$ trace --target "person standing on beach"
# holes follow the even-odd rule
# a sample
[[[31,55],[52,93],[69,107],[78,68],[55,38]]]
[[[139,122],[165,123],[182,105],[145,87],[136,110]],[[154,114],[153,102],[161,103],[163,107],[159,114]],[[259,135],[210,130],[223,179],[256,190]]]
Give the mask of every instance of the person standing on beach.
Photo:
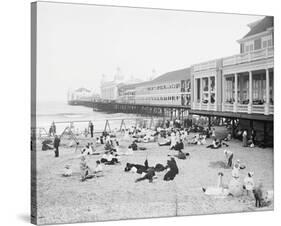
[[[56,134],[55,136],[54,143],[55,153],[55,157],[59,157],[59,151],[60,139]]]
[[[53,121],[51,126],[52,130],[51,128],[53,135],[54,137],[56,133],[56,126],[54,121]]]
[[[213,127],[212,131],[212,135],[211,135],[213,139],[216,139],[215,127],[214,129]]]
[[[91,135],[91,138],[93,138],[94,125],[93,125],[92,121],[89,121],[89,127]]]
[[[247,134],[247,130],[244,130],[243,135],[242,133],[243,147],[247,147],[248,145]]]

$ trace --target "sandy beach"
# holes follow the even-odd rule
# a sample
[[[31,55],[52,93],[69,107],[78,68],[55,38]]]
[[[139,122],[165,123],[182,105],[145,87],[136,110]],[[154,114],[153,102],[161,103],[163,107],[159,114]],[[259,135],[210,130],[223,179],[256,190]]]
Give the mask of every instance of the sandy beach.
[[[256,208],[254,200],[245,196],[237,198],[233,197],[219,198],[212,196],[208,196],[202,192],[201,187],[216,186],[218,172],[224,172],[224,183],[228,184],[231,179],[231,169],[220,168],[217,161],[224,161],[223,148],[215,150],[207,149],[205,145],[185,145],[184,151],[190,153],[190,158],[183,160],[176,159],[179,168],[179,172],[174,181],[167,182],[162,180],[165,172],[157,173],[157,179],[150,183],[146,180],[138,183],[133,182],[141,175],[123,172],[126,162],[143,164],[147,156],[149,165],[153,166],[157,163],[166,164],[168,154],[175,154],[176,152],[168,150],[168,146],[159,147],[157,143],[143,143],[139,145],[146,147],[146,151],[135,151],[132,156],[121,156],[121,165],[104,166],[103,176],[86,180],[85,182],[80,182],[80,172],[79,168],[80,156],[79,150],[66,146],[71,141],[63,138],[61,142],[60,157],[55,159],[53,150],[41,151],[41,145],[38,141],[37,150],[37,191],[38,224],[69,223],[88,221],[100,221],[126,219],[176,216],[208,214],[264,210],[273,210],[273,204],[268,207]],[[234,153],[234,160],[239,159],[247,168],[241,171],[241,182],[249,171],[254,171],[254,178],[256,183],[262,182],[265,190],[273,190],[273,148],[264,149],[258,148],[243,148],[241,142],[237,140],[232,140],[227,148]],[[61,177],[65,164],[70,164],[73,172],[72,177]],[[88,164],[94,168],[96,160],[101,158],[100,154],[87,157]],[[131,142],[120,139],[120,148],[126,148]],[[83,138],[82,143],[86,143],[91,138]],[[102,151],[104,146],[99,146],[97,150]],[[211,144],[211,139],[207,139],[207,143]],[[195,134],[189,134],[190,139]]]

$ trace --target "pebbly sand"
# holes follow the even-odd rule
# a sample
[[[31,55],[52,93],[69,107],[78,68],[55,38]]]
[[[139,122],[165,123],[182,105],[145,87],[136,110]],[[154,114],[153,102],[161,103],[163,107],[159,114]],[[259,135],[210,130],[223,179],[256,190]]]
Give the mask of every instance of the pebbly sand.
[[[143,143],[138,146],[148,147],[146,151],[135,151],[132,156],[121,156],[121,165],[104,166],[103,177],[93,178],[81,183],[79,166],[80,158],[79,150],[75,152],[75,148],[70,148],[63,145],[71,141],[63,139],[60,149],[60,157],[55,159],[53,150],[41,151],[41,145],[38,143],[37,162],[37,194],[38,224],[69,223],[91,221],[101,221],[140,218],[163,217],[222,213],[264,210],[273,210],[273,205],[256,209],[254,199],[245,196],[220,198],[205,195],[202,191],[201,187],[216,186],[217,180],[217,173],[220,171],[224,173],[224,183],[228,184],[231,178],[231,169],[221,168],[221,161],[224,161],[223,148],[215,150],[207,149],[206,146],[186,145],[184,151],[190,153],[191,157],[186,160],[176,160],[179,168],[179,172],[174,181],[167,182],[163,181],[164,172],[157,174],[157,179],[150,183],[146,180],[138,183],[133,182],[141,175],[130,173],[125,173],[124,169],[126,162],[143,164],[147,156],[149,165],[153,166],[157,163],[166,164],[168,154],[175,154],[174,150],[169,152],[168,146],[159,147],[157,143]],[[266,190],[273,190],[273,148],[264,149],[256,148],[243,148],[241,142],[237,140],[232,140],[228,147],[234,154],[234,160],[240,159],[241,163],[246,164],[246,169],[241,170],[241,181],[245,177],[248,171],[255,171],[254,179],[256,183],[262,182]],[[65,164],[70,164],[74,175],[66,178],[61,176]],[[101,159],[101,155],[94,155],[87,158],[88,164],[94,168],[96,159]],[[129,141],[121,141],[120,146],[125,148],[129,145]],[[98,151],[103,150],[103,146],[99,146]],[[211,144],[211,139],[207,139],[207,143]],[[189,137],[195,135],[190,133]],[[88,141],[84,139],[84,143]]]

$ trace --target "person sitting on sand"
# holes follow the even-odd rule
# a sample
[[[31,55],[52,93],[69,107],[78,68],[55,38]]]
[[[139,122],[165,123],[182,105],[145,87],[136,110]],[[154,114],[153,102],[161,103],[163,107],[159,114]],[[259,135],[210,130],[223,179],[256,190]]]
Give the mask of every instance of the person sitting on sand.
[[[171,135],[171,141],[170,150],[174,149],[174,148],[176,144],[176,137],[174,132],[172,132]]]
[[[222,140],[226,141],[230,141],[232,138],[232,136],[230,132],[229,132],[227,136]]]
[[[201,135],[200,133],[197,143],[199,145],[205,145],[206,143],[206,135]]]
[[[86,161],[86,157],[85,156],[81,156],[80,167],[81,181],[85,181],[87,177],[90,173],[90,169]]]
[[[222,145],[225,145],[227,148],[229,145],[223,142],[221,141],[223,140],[214,139],[211,145],[209,145],[205,148],[217,149],[222,147]]]
[[[72,171],[70,167],[70,165],[66,165],[64,169],[63,175],[64,177],[68,177],[72,176]]]
[[[93,154],[93,150],[90,143],[89,143],[85,146],[86,147],[82,149],[81,153],[84,155],[92,155]]]
[[[182,151],[180,150],[184,149],[184,145],[181,139],[179,142],[177,140],[175,147],[174,145],[174,150],[178,151]]]
[[[226,164],[227,168],[231,168],[232,166],[233,156],[234,158],[233,152],[232,152],[229,150],[224,150],[224,155],[226,160]]]
[[[247,176],[244,179],[244,187],[247,193],[247,195],[252,194],[253,188],[254,190],[255,185],[253,177],[254,173],[252,172],[248,172]]]
[[[202,191],[207,195],[220,196],[227,196],[229,194],[228,190],[224,184],[223,183],[223,174],[224,173],[220,172],[218,174],[218,183],[216,187],[206,187],[208,188],[202,187]]]
[[[101,163],[98,159],[96,162],[96,166],[94,170],[94,172],[95,174],[100,173],[103,171],[103,168]]]
[[[195,136],[190,140],[192,141],[188,141],[188,144],[198,144],[198,139],[199,139],[197,135]]]
[[[167,167],[166,165],[167,172],[164,176],[164,180],[167,181],[174,180],[175,177],[179,172],[177,164],[174,158],[172,157],[171,156],[170,160],[167,161]]]

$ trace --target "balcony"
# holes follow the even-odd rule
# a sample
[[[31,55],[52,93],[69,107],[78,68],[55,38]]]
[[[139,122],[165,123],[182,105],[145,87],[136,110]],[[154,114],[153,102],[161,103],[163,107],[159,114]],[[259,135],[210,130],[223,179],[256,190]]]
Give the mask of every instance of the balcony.
[[[271,47],[269,48],[256,50],[248,53],[245,53],[228,57],[224,58],[222,64],[224,65],[222,66],[227,66],[239,64],[245,63],[253,61],[258,60],[269,58],[274,56],[274,51],[273,47]]]
[[[265,104],[261,105],[251,105],[241,104],[237,104],[237,110],[236,112],[241,113],[247,113],[252,114],[250,113],[257,114],[262,114],[266,115],[267,111],[266,106]],[[235,107],[234,109],[234,105],[235,104],[225,103],[223,105],[223,111],[230,112],[235,112]],[[274,111],[274,107],[273,105],[269,105],[268,113],[269,115],[273,115]]]
[[[193,69],[196,73],[196,71],[201,71],[211,69],[213,69],[217,67],[217,61],[215,60],[211,60],[213,61],[209,61],[202,63],[193,65]]]

